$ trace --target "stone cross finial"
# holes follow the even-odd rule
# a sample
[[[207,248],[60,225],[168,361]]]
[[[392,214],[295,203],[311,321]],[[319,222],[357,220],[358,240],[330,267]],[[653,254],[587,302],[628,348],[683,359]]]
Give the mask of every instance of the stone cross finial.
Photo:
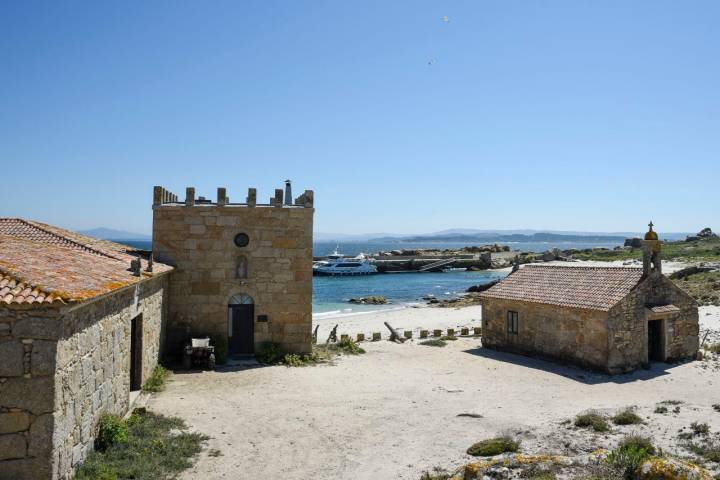
[[[654,225],[652,221],[650,221],[649,225],[648,223],[649,229],[651,232]]]

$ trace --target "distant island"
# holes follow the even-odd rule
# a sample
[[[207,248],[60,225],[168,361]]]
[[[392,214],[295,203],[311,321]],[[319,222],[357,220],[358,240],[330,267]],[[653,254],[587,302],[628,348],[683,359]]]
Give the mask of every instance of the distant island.
[[[479,243],[490,243],[537,242],[560,243],[566,242],[581,243],[617,243],[622,244],[626,237],[622,236],[589,234],[585,235],[581,234],[565,234],[547,233],[539,232],[541,233],[525,234],[477,233],[472,234],[452,233],[444,235],[423,235],[407,237],[384,237],[372,239],[371,242],[399,243],[412,242],[467,242],[468,244]]]

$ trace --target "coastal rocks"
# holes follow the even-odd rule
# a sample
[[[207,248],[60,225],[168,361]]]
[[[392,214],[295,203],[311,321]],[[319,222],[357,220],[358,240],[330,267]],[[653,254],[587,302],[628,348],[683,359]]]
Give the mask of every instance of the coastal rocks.
[[[685,241],[689,242],[693,241],[697,241],[703,239],[713,238],[717,238],[719,236],[713,232],[709,227],[704,228],[694,236],[687,236]]]
[[[499,282],[501,280],[496,280],[489,283],[471,286],[465,291],[468,293],[479,293],[489,289],[490,288]]]
[[[640,468],[637,477],[640,480],[673,480],[677,479],[692,480],[712,480],[713,476],[708,471],[697,465],[687,463],[677,459],[667,458],[655,458],[645,462]]]
[[[626,238],[624,242],[624,246],[626,247],[637,248],[642,248],[642,239],[638,237],[634,237],[632,238]]]
[[[360,304],[383,305],[389,303],[387,299],[383,296],[370,296],[368,297],[352,298],[348,300],[349,303],[354,304]]]

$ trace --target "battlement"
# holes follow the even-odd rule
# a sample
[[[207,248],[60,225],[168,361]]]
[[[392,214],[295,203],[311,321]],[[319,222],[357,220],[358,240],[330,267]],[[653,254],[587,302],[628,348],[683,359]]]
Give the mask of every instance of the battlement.
[[[225,187],[218,187],[215,202],[203,196],[196,196],[194,187],[187,187],[185,198],[182,202],[178,196],[162,186],[155,186],[153,194],[153,208],[172,206],[178,207],[182,206],[189,207],[204,206],[227,207],[252,207],[299,208],[314,208],[314,190],[306,190],[293,201],[290,182],[288,179],[284,189],[275,189],[273,196],[269,198],[269,203],[265,204],[257,203],[257,188],[249,188],[245,202],[231,202],[229,198]]]

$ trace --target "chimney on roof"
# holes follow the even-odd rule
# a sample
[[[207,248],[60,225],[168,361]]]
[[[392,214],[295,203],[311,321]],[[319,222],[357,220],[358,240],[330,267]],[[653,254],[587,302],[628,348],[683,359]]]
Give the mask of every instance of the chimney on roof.
[[[293,201],[292,195],[291,180],[287,179],[286,181],[285,179],[285,199],[284,204],[290,206],[288,205],[292,205],[292,199]]]
[[[653,224],[651,220],[649,224],[649,229],[642,242],[643,258],[643,275],[647,276],[654,273],[662,274],[661,255],[661,243],[656,232],[653,231]]]

